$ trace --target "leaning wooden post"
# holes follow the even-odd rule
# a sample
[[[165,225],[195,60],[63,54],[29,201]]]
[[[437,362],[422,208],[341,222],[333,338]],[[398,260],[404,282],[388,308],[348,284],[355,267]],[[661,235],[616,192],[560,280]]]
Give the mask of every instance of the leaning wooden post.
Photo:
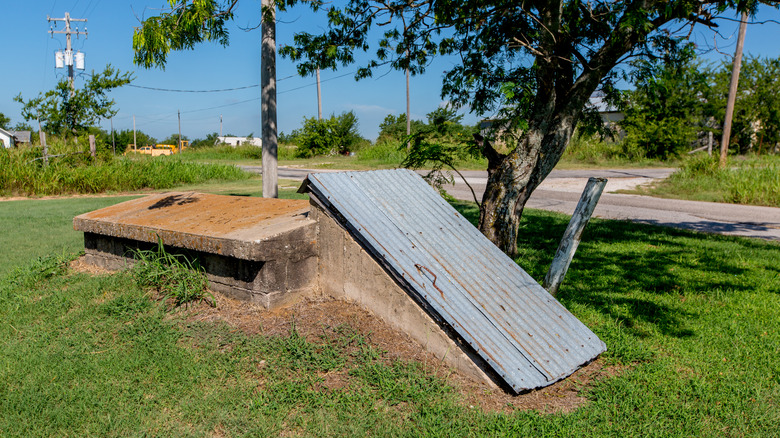
[[[548,272],[543,280],[543,287],[554,296],[563,280],[581,239],[583,231],[591,216],[607,182],[606,178],[589,178],[589,179],[557,250]]]

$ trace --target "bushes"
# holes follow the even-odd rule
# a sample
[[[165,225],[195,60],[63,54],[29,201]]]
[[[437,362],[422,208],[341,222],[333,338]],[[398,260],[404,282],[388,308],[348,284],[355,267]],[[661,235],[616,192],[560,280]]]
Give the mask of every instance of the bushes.
[[[146,188],[159,189],[171,188],[178,185],[197,183],[211,179],[234,180],[248,178],[250,175],[233,166],[191,163],[183,162],[176,157],[135,158],[106,156],[102,159],[93,159],[87,154],[75,152],[61,157],[51,158],[49,167],[44,167],[42,160],[34,160],[41,156],[40,148],[25,148],[17,150],[9,149],[0,150],[0,196],[17,195],[37,196],[76,193],[97,193],[109,191],[132,191]]]
[[[366,141],[358,134],[358,121],[354,112],[350,111],[337,116],[333,115],[326,119],[319,120],[315,118],[304,118],[303,126],[300,131],[296,130],[291,135],[298,147],[296,153],[297,158],[307,158],[319,155],[332,154],[347,154],[357,149],[360,144]]]

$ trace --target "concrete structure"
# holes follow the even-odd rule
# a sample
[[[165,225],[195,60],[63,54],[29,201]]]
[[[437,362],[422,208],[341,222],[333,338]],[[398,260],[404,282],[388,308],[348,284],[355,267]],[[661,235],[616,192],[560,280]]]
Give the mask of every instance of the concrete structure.
[[[316,280],[318,265],[316,246],[316,223],[308,217],[309,208],[306,201],[235,197],[190,193],[168,193],[148,196],[77,216],[74,220],[74,228],[85,233],[85,258],[88,263],[114,270],[124,268],[133,262],[133,249],[154,249],[159,239],[170,253],[185,253],[197,260],[207,273],[212,289],[232,297],[261,304],[267,308],[283,306],[304,295],[314,293],[317,288]]]
[[[456,212],[441,208],[441,198],[411,171],[377,171],[355,173],[310,175],[307,186],[313,192],[311,202],[184,193],[156,194],[74,217],[74,228],[85,232],[86,262],[116,270],[133,263],[132,249],[153,249],[159,240],[169,252],[188,254],[204,266],[213,290],[271,308],[287,305],[306,295],[323,295],[354,301],[397,329],[402,330],[442,362],[479,382],[502,387],[513,393],[548,385],[567,376],[605,350],[602,342],[495,246],[483,247],[474,239],[485,238]],[[342,180],[358,185],[353,189],[329,184]],[[374,185],[375,179],[393,179],[394,184]],[[415,263],[410,267],[403,266],[407,258]],[[345,198],[355,201],[346,209]]]
[[[4,129],[0,128],[0,146],[4,148],[10,148],[15,147],[15,137],[13,133]]]
[[[478,381],[496,386],[495,378],[488,367],[449,330],[435,321],[376,261],[373,257],[360,246],[344,228],[317,205],[313,203],[310,217],[318,223],[317,241],[319,255],[318,274],[319,292],[325,295],[355,302],[398,330],[405,332],[439,360]]]
[[[230,145],[235,147],[240,145],[247,144],[253,145],[258,147],[262,147],[262,138],[245,137],[219,136],[221,137],[217,137],[216,144],[220,144],[221,143]]]

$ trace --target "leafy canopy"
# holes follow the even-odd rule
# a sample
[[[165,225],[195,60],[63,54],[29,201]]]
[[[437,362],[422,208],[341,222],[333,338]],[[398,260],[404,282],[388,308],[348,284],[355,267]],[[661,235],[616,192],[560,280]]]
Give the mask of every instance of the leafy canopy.
[[[121,73],[109,64],[101,74],[93,72],[82,88],[77,89],[72,92],[68,79],[63,79],[58,82],[55,88],[25,101],[20,93],[13,99],[22,104],[22,117],[27,121],[39,119],[47,132],[56,133],[78,133],[102,119],[113,117],[117,112],[114,108],[115,101],[108,98],[108,92],[131,82],[133,78],[131,72]]]

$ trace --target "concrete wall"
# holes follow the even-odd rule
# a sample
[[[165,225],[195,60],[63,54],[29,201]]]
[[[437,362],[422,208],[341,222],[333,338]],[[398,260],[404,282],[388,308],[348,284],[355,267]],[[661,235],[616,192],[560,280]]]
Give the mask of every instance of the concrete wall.
[[[319,289],[317,284],[318,270],[318,259],[315,246],[302,244],[303,240],[314,241],[315,226],[309,226],[283,237],[294,243],[288,253],[272,259],[255,261],[239,259],[206,252],[185,249],[166,245],[165,248],[168,253],[186,255],[188,259],[197,261],[204,270],[208,278],[210,288],[233,298],[263,305],[267,309],[282,307],[293,303],[301,298],[315,294]],[[155,250],[157,245],[151,243],[85,232],[85,262],[111,270],[121,270],[134,264],[133,250]],[[309,239],[292,240],[302,234]]]
[[[313,202],[310,217],[318,222],[319,268],[319,286],[322,293],[333,297],[354,301],[395,328],[407,333],[428,351],[448,365],[479,381],[495,385],[484,369],[484,362],[480,357],[463,348],[455,337],[450,335],[402,288],[395,281],[348,233],[345,229]]]

